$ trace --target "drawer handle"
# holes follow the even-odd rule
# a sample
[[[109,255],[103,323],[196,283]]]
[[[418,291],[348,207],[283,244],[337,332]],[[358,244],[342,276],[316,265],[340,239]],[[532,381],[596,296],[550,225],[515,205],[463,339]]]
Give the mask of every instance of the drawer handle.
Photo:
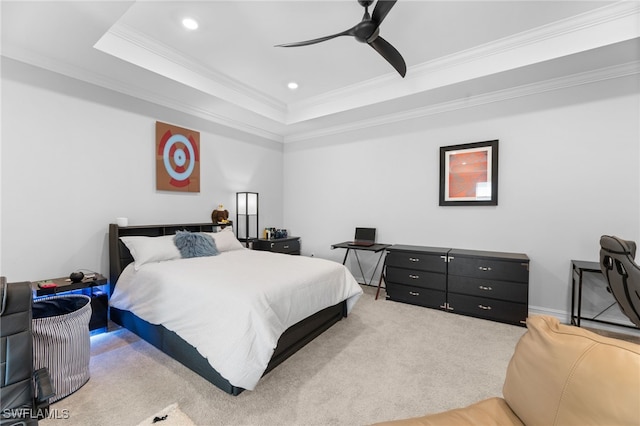
[[[492,270],[491,267],[483,267],[481,266],[477,269],[484,271],[490,271]]]
[[[480,284],[479,289],[486,291],[492,291],[492,287],[488,286],[485,286],[481,285]]]
[[[420,294],[419,292],[415,292],[411,291],[410,290],[409,295],[414,296],[419,296]]]
[[[490,306],[478,305],[478,309],[479,308],[483,310],[491,310],[492,308]]]
[[[282,248],[287,249],[290,247],[287,245],[286,245]]]
[[[270,248],[273,248],[275,245],[275,243],[271,243],[270,246]]]
[[[409,260],[412,262],[419,262],[420,259],[418,258],[409,257]]]
[[[413,279],[417,279],[420,277],[417,275],[410,274],[409,277],[409,278]]]

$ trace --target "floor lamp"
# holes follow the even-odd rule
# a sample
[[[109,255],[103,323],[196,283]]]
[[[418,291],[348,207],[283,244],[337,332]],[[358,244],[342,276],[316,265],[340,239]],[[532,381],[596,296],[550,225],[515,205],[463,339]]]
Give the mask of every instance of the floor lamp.
[[[249,247],[251,241],[258,238],[259,234],[258,215],[258,193],[250,192],[236,192],[236,218],[237,234],[238,240],[245,242],[246,247]]]

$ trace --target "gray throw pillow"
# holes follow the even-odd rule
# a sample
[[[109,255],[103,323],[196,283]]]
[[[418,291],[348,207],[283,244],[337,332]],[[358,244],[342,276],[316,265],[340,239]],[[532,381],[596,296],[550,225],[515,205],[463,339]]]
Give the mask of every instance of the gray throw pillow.
[[[185,231],[178,231],[174,237],[174,241],[183,258],[188,258],[210,256],[214,256],[218,254],[218,250],[212,237],[204,233],[196,233]]]

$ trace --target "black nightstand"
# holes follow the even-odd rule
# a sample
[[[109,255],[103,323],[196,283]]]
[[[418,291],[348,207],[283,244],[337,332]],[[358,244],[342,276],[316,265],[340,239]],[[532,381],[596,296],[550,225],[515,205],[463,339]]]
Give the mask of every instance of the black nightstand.
[[[108,323],[108,295],[99,287],[107,285],[108,279],[100,274],[96,274],[92,277],[83,279],[81,282],[75,283],[71,282],[67,277],[41,280],[32,282],[32,286],[34,298],[39,298],[71,292],[76,292],[84,294],[91,297],[91,303],[92,313],[89,325],[89,330],[94,330],[107,327]],[[46,283],[54,283],[55,287],[47,287]]]
[[[271,251],[271,252],[288,254],[295,255],[300,255],[300,237],[286,237],[288,238],[270,239],[259,239],[253,241],[253,250]]]

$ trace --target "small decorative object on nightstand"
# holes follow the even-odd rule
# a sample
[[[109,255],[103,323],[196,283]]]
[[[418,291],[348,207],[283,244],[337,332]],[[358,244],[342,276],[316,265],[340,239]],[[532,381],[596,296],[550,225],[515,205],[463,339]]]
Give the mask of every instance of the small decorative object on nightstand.
[[[212,221],[214,224],[223,223],[229,223],[229,214],[228,210],[225,209],[223,204],[219,204],[217,208],[213,211],[211,217]]]
[[[277,253],[281,253],[295,255],[300,255],[300,237],[286,237],[288,238],[268,239],[258,239],[253,242],[253,249],[256,250],[269,251]]]
[[[41,297],[71,292],[80,292],[91,297],[91,303],[92,313],[89,325],[90,330],[106,328],[108,324],[108,294],[99,287],[107,285],[107,278],[98,273],[88,273],[78,282],[74,282],[68,277],[41,280],[32,282],[33,295],[36,299]]]

